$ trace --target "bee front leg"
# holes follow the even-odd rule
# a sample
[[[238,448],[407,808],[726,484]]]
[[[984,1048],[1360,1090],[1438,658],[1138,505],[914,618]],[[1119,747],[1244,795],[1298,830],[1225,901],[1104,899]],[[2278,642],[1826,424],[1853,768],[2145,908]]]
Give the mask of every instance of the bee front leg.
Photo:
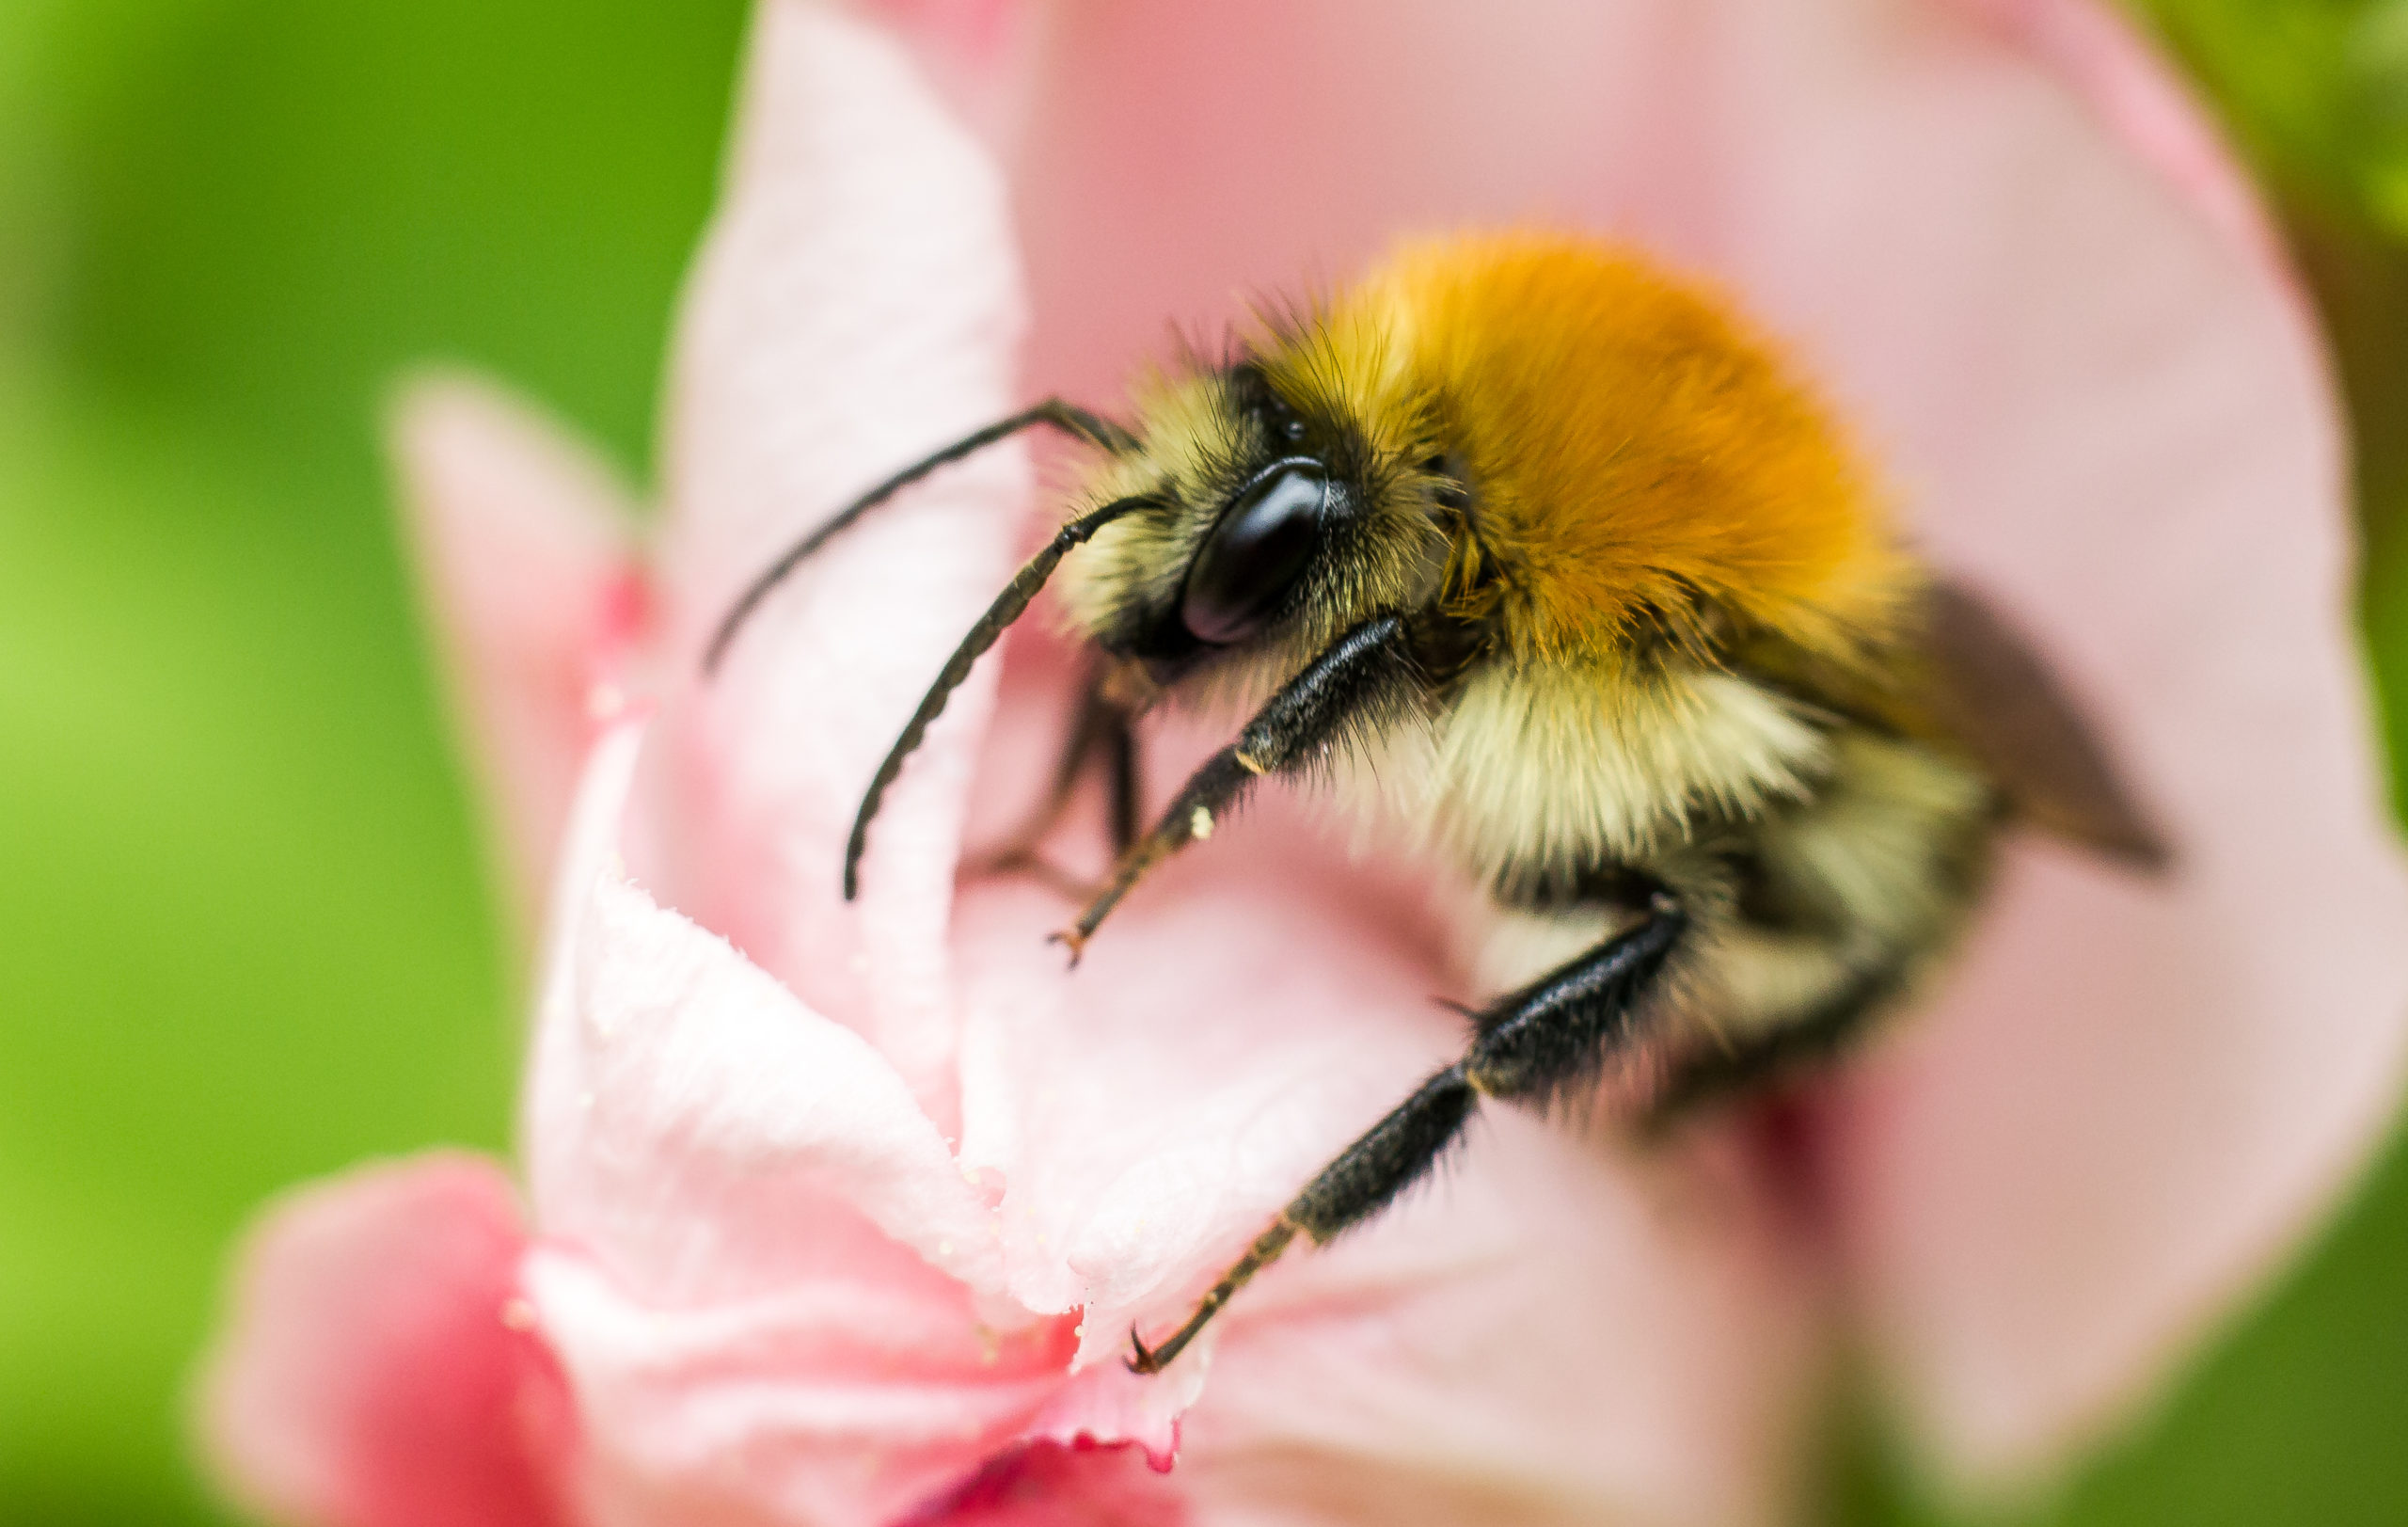
[[[1281,1254],[1299,1233],[1319,1246],[1377,1214],[1427,1172],[1456,1139],[1483,1097],[1541,1104],[1595,1071],[1638,1036],[1656,983],[1688,928],[1687,915],[1669,895],[1658,893],[1636,924],[1588,953],[1473,1013],[1474,1037],[1463,1058],[1434,1074],[1321,1171],[1199,1301],[1184,1324],[1150,1348],[1133,1328],[1130,1368],[1149,1375],[1168,1365],[1244,1283]]]
[[[1149,870],[1185,846],[1211,836],[1223,814],[1231,809],[1259,777],[1293,771],[1319,756],[1348,724],[1396,702],[1415,685],[1403,616],[1392,613],[1372,617],[1343,633],[1276,693],[1245,726],[1235,742],[1220,750],[1191,777],[1155,828],[1122,854],[1111,881],[1070,927],[1053,937],[1069,947],[1073,964],[1105,916]]]

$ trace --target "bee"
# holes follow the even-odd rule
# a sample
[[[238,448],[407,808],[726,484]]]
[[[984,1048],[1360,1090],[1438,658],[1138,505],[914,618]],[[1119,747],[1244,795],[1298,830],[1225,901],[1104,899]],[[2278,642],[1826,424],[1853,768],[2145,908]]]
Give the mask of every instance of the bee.
[[[1821,398],[1723,298],[1623,248],[1570,235],[1506,231],[1411,244],[1326,302],[1268,316],[1220,360],[1189,359],[1136,390],[1130,424],[1053,399],[952,443],[871,489],[763,572],[717,631],[707,667],[786,572],[896,489],[1014,432],[1044,424],[1083,441],[1094,458],[1059,527],[969,632],[866,787],[842,869],[848,899],[880,797],[971,667],[1060,569],[1069,618],[1099,660],[1054,787],[1056,808],[1099,753],[1113,778],[1117,864],[1059,939],[1077,954],[1151,867],[1197,842],[1260,781],[1292,781],[1403,836],[1468,885],[1478,989],[1465,1048],[1306,1184],[1177,1328],[1150,1345],[1133,1329],[1130,1366],[1147,1374],[1169,1364],[1244,1283],[1300,1237],[1318,1245],[1373,1217],[1433,1168],[1485,1100],[1541,1106],[1592,1093],[1607,1068],[1656,1054],[1649,1116],[1663,1120],[1826,1059],[1936,968],[1979,900],[2001,832],[2020,819],[2146,871],[2168,852],[2071,699],[2007,622],[1923,565],[1896,529],[1890,501]],[[1129,717],[1160,698],[1238,699],[1251,716],[1141,833]]]

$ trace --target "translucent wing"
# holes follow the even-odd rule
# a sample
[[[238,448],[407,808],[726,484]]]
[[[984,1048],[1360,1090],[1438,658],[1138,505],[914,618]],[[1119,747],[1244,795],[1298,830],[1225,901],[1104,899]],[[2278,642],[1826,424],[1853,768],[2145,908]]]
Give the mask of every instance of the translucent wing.
[[[1960,583],[1941,580],[1928,592],[1925,635],[1933,681],[1931,703],[1935,720],[1969,752],[1999,786],[2020,817],[2033,825],[2134,867],[2162,870],[2172,859],[2167,841],[2115,768],[2115,761],[2080,708],[2016,628],[1978,595]]]

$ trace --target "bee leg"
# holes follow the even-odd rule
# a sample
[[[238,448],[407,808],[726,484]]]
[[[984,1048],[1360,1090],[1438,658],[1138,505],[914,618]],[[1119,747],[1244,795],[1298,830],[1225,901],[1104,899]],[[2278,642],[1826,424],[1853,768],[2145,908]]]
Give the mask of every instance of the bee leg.
[[[1101,887],[1062,871],[1038,852],[1038,846],[1061,819],[1090,760],[1100,757],[1106,776],[1108,833],[1115,859],[1127,852],[1138,836],[1139,782],[1137,744],[1129,710],[1107,696],[1104,670],[1098,666],[1085,681],[1073,724],[1043,801],[1002,847],[982,857],[973,867],[984,873],[1029,873],[1083,902],[1099,894]]]
[[[1142,806],[1142,774],[1138,741],[1130,712],[1107,700],[1100,701],[1105,718],[1100,722],[1098,744],[1103,756],[1107,786],[1107,830],[1115,860],[1127,854],[1137,841]]]
[[[1658,893],[1639,922],[1592,950],[1473,1013],[1474,1037],[1463,1058],[1432,1076],[1321,1171],[1199,1301],[1184,1324],[1150,1348],[1133,1329],[1131,1369],[1152,1374],[1168,1365],[1244,1283],[1282,1253],[1299,1233],[1319,1246],[1375,1215],[1428,1172],[1458,1137],[1481,1098],[1541,1104],[1595,1072],[1612,1053],[1631,1042],[1642,1026],[1647,996],[1687,928],[1687,915],[1670,896]]]
[[[1152,831],[1137,840],[1121,856],[1111,880],[1070,928],[1053,936],[1070,949],[1072,963],[1106,915],[1149,870],[1182,848],[1212,835],[1222,814],[1234,807],[1258,777],[1291,771],[1314,760],[1347,726],[1384,708],[1396,705],[1416,685],[1402,615],[1375,616],[1344,632],[1266,703],[1230,745],[1220,750],[1193,775]]]

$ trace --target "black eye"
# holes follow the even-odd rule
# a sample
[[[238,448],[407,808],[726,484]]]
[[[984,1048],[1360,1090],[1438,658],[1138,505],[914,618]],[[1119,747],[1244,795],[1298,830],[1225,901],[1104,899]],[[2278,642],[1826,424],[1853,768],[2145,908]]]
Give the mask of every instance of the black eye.
[[[1199,641],[1217,645],[1230,644],[1252,633],[1275,610],[1307,562],[1317,543],[1329,495],[1327,476],[1318,464],[1298,461],[1272,469],[1241,493],[1226,510],[1189,569],[1180,612],[1181,621]]]

